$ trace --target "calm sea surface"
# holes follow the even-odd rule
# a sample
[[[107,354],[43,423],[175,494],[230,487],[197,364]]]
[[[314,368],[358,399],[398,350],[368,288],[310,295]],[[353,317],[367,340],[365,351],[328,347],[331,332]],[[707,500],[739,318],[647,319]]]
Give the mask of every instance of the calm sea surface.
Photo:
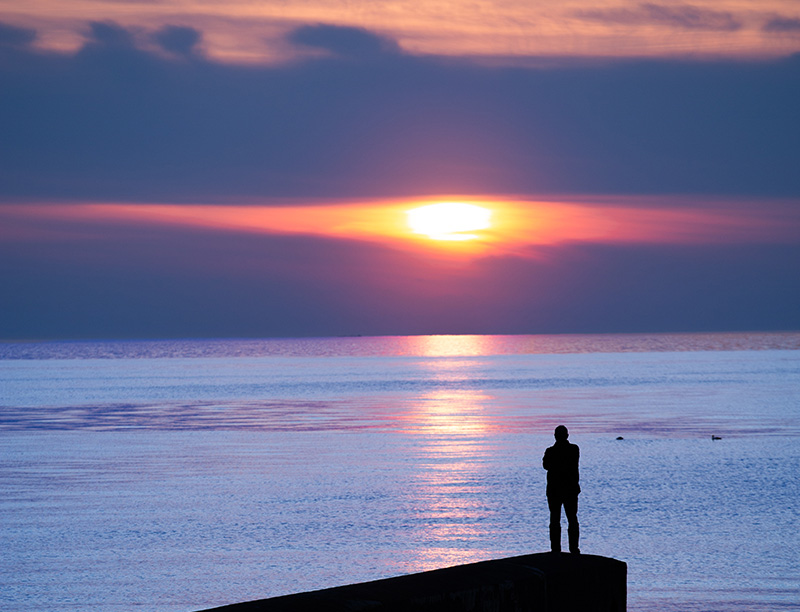
[[[629,611],[800,611],[800,333],[568,336],[472,336],[123,342],[2,343],[0,352],[0,610],[183,611],[549,549],[542,457],[556,425],[564,423],[581,449],[581,550],[628,562]]]

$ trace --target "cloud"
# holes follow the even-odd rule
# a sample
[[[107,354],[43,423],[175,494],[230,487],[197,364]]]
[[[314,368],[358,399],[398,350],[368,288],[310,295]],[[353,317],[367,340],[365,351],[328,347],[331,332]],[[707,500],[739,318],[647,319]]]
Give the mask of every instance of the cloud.
[[[201,33],[192,27],[167,25],[157,31],[153,36],[156,42],[165,50],[178,55],[185,56],[189,56],[193,54],[201,39]]]
[[[717,11],[698,7],[691,5],[665,5],[650,3],[644,3],[633,9],[603,9],[577,12],[578,16],[585,19],[607,23],[626,25],[658,25],[687,30],[734,31],[741,29],[742,23],[733,13],[726,11]]]
[[[800,18],[787,17],[781,16],[775,16],[764,24],[762,29],[766,32],[777,33],[800,33]]]
[[[0,22],[0,48],[5,47],[25,47],[29,45],[36,39],[37,35],[35,30],[27,28],[23,28]]]
[[[201,33],[177,26],[153,33],[127,30],[113,23],[92,23],[86,44],[75,54],[42,53],[28,46],[8,48],[0,73],[0,107],[0,199],[62,198],[121,201],[226,201],[237,198],[315,198],[400,197],[441,194],[542,193],[691,193],[797,197],[800,193],[800,118],[800,56],[761,62],[624,61],[591,66],[567,63],[546,68],[496,67],[377,51],[388,48],[380,39],[362,31],[315,26],[292,34],[338,54],[284,65],[224,65],[195,54],[192,62],[178,62],[146,47],[155,38],[175,52],[193,52]]]
[[[399,52],[399,47],[395,41],[386,37],[380,36],[362,28],[330,25],[326,24],[300,26],[290,33],[288,39],[296,45],[325,50],[341,57],[368,59]]]
[[[800,328],[800,245],[564,245],[540,249],[539,258],[489,257],[464,263],[433,259],[369,243],[302,236],[283,236],[97,224],[73,226],[71,236],[61,223],[61,234],[16,244],[0,240],[0,311],[0,338],[292,336],[354,334],[622,332],[715,330],[792,329]]]
[[[133,37],[130,31],[112,22],[90,22],[89,26],[90,42],[112,48],[131,48],[135,46]]]

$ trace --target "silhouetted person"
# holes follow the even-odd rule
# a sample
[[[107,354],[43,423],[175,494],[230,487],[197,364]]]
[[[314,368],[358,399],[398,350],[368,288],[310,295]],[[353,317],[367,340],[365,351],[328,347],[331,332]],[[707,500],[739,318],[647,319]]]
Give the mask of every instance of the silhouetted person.
[[[568,523],[568,530],[569,550],[573,553],[579,553],[579,524],[577,518],[578,496],[580,492],[579,479],[579,447],[567,441],[569,434],[566,426],[560,425],[555,430],[554,434],[556,441],[552,447],[547,448],[543,457],[543,466],[547,473],[547,487],[546,492],[550,514],[549,532],[552,552],[561,552],[561,527],[560,522],[562,504]]]

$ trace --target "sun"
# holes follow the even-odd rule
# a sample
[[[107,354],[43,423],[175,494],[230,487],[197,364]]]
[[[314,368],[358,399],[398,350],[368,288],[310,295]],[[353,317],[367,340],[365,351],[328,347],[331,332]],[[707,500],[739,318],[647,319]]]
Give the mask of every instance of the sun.
[[[426,235],[433,240],[462,241],[471,240],[479,238],[477,234],[469,233],[489,228],[491,224],[491,210],[476,205],[459,202],[441,202],[412,209],[407,212],[409,226],[416,233]]]

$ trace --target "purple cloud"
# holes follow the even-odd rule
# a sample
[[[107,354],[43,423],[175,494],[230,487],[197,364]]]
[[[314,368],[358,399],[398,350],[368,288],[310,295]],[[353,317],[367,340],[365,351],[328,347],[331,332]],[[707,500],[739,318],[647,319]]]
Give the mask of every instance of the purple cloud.
[[[764,24],[763,31],[777,33],[800,33],[800,18],[796,18],[780,16],[775,16]]]
[[[0,48],[5,47],[25,47],[29,45],[36,39],[37,35],[35,30],[27,28],[23,28],[0,22]]]
[[[399,53],[399,48],[396,42],[392,39],[380,36],[362,28],[321,24],[301,26],[290,33],[289,41],[297,45],[325,50],[337,56],[364,59],[378,57],[383,55]]]
[[[800,56],[755,63],[640,60],[598,65],[570,64],[540,68],[484,66],[402,54],[378,36],[350,28],[302,26],[288,38],[337,53],[284,65],[221,65],[195,52],[201,33],[177,26],[153,33],[127,30],[111,23],[93,23],[90,40],[75,54],[42,53],[29,46],[5,47],[0,72],[0,170],[0,199],[69,198],[120,201],[218,201],[239,197],[400,197],[451,193],[701,193],[800,196],[800,119]],[[192,53],[192,62],[177,62],[137,45],[149,36],[174,53]],[[9,38],[22,42],[31,38],[16,31]]]
[[[694,30],[733,31],[741,29],[742,25],[741,21],[731,12],[706,9],[686,4],[668,5],[649,3],[643,3],[634,9],[601,9],[590,11],[582,11],[577,14],[581,18],[600,22],[627,25],[660,25],[672,27],[677,29]]]
[[[51,234],[37,240],[0,243],[0,282],[1,338],[182,337],[246,337],[366,334],[619,332],[712,330],[793,329],[800,327],[800,245],[565,245],[540,249],[539,257],[486,257],[464,265],[394,250],[377,244],[321,238],[246,234],[232,232],[95,224],[74,226],[78,236]]]
[[[167,25],[155,32],[153,36],[154,40],[165,50],[174,54],[184,56],[189,56],[193,54],[202,37],[201,33],[194,28],[183,26]]]

